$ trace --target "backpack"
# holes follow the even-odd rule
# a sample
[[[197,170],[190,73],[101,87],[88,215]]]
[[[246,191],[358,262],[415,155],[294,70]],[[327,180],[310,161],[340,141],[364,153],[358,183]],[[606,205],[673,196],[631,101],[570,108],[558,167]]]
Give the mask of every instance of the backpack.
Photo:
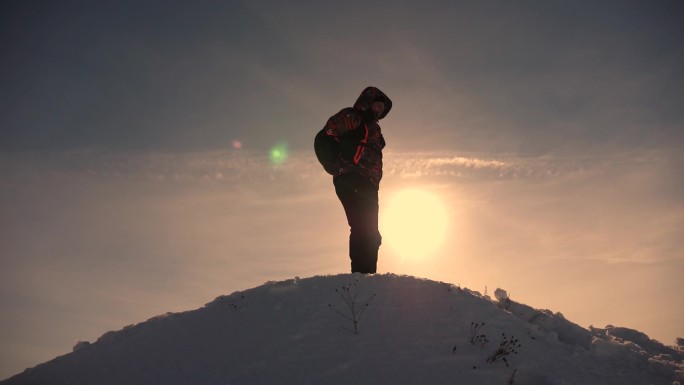
[[[340,141],[335,137],[328,135],[325,131],[325,127],[316,134],[314,142],[314,148],[316,156],[318,160],[328,174],[333,174],[333,168],[340,152]]]
[[[334,167],[342,151],[342,142],[339,138],[328,135],[323,127],[317,134],[314,141],[314,149],[318,160],[328,174],[334,175]],[[368,140],[369,131],[368,126],[364,124],[365,131],[361,131],[363,138],[355,138],[353,141],[345,140],[346,145],[345,147],[348,151],[351,143],[351,153],[344,151],[344,156],[352,160],[354,164],[358,164],[360,160]]]

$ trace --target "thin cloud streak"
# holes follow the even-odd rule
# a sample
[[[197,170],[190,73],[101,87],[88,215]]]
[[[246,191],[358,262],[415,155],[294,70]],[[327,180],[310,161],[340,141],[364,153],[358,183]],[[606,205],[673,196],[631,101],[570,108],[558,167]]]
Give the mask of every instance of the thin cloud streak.
[[[81,151],[18,153],[0,153],[0,169],[7,177],[0,182],[9,185],[15,180],[43,178],[88,177],[102,180],[143,181],[163,183],[204,183],[240,186],[258,186],[289,178],[320,181],[325,174],[315,159],[313,151],[293,151],[288,154],[287,161],[280,164],[272,164],[266,151],[242,150],[231,150],[181,153],[161,152],[121,152]],[[624,178],[648,177],[642,173],[649,171],[643,167],[661,165],[653,169],[665,172],[676,172],[675,168],[684,162],[679,152],[670,150],[625,151],[593,155],[561,156],[518,156],[510,154],[478,154],[451,152],[403,152],[388,150],[385,155],[386,175],[407,178],[440,176],[502,178],[545,177],[549,178],[594,177],[614,172],[618,169],[633,170],[636,174]]]

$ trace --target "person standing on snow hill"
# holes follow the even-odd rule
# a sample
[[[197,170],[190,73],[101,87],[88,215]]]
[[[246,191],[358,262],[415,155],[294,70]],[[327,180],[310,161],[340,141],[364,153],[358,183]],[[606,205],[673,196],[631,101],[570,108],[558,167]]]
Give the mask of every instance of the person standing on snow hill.
[[[378,194],[380,181],[382,177],[382,153],[385,143],[378,121],[386,116],[392,107],[392,102],[383,92],[374,87],[366,87],[352,107],[343,109],[328,120],[324,128],[326,134],[337,138],[340,142],[340,152],[333,169],[333,181],[336,193],[342,204],[350,227],[349,254],[351,261],[351,272],[376,273],[377,267],[378,252],[382,237],[378,229],[378,217],[379,207]]]

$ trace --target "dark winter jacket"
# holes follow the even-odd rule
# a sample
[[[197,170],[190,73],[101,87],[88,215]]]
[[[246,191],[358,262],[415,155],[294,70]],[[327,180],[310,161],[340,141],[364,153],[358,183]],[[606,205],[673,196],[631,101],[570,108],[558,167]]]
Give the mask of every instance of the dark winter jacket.
[[[336,137],[341,141],[341,150],[333,175],[334,177],[351,172],[365,176],[377,187],[382,177],[382,150],[385,146],[385,142],[378,120],[384,118],[389,112],[392,106],[391,100],[381,91],[374,87],[367,87],[361,94],[353,106],[342,110],[330,118],[326,124],[325,130],[328,135]],[[376,100],[382,100],[385,104],[385,110],[377,120],[371,111],[371,103]]]

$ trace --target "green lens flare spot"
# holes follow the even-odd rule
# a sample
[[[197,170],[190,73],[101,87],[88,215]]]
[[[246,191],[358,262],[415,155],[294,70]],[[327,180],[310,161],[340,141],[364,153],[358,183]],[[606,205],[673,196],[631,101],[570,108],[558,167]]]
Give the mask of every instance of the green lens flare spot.
[[[276,165],[284,163],[288,157],[288,148],[286,143],[280,143],[271,148],[270,153],[270,159],[271,163]]]

